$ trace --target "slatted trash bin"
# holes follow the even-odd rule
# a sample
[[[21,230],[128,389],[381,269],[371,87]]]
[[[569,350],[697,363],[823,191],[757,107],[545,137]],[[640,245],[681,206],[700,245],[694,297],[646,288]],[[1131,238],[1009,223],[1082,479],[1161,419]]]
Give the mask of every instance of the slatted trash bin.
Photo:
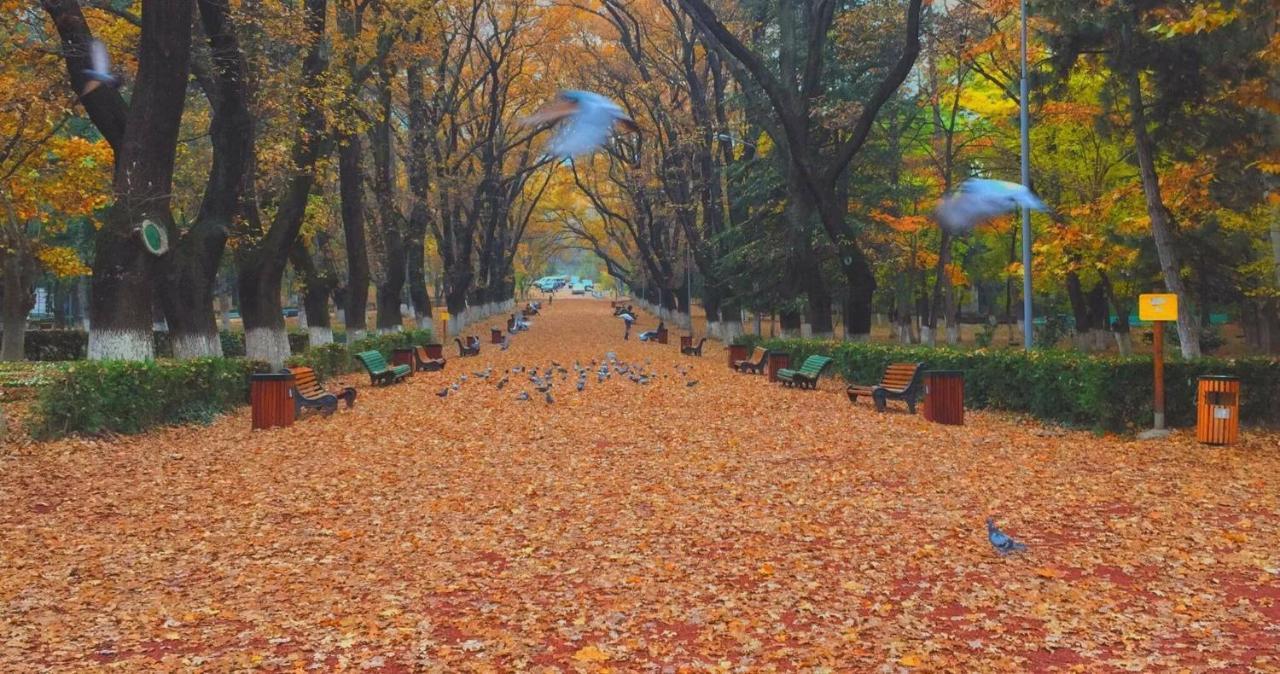
[[[680,346],[682,353],[687,349],[692,348],[693,341],[693,337],[691,335],[687,336],[682,335],[680,338]]]
[[[963,425],[964,417],[964,380],[962,371],[946,370],[932,370],[923,373],[925,392],[923,414],[926,419],[935,423],[950,425]]]
[[[416,369],[416,363],[414,355],[415,350],[412,348],[397,348],[392,350],[392,356],[391,361],[392,365],[407,365],[410,369],[410,375],[411,377]]]
[[[668,330],[665,328],[657,331],[656,339],[657,343],[666,345],[668,342]]]
[[[1239,423],[1240,383],[1238,377],[1221,375],[1200,376],[1198,383],[1197,408],[1197,439],[1203,443],[1215,445],[1233,444],[1238,440]]]
[[[775,383],[778,381],[777,374],[778,370],[788,368],[790,364],[790,357],[788,353],[770,351],[768,356],[767,365],[768,382]]]
[[[250,378],[250,399],[252,414],[252,429],[266,429],[276,427],[287,427],[293,425],[295,418],[295,406],[292,394],[294,383],[294,376],[290,373],[271,373],[267,374],[253,374]]]
[[[498,328],[491,328],[491,344],[502,344],[504,335],[502,329]]]
[[[743,344],[730,344],[728,348],[728,367],[734,370],[736,362],[746,359],[749,353],[749,349],[747,345]]]

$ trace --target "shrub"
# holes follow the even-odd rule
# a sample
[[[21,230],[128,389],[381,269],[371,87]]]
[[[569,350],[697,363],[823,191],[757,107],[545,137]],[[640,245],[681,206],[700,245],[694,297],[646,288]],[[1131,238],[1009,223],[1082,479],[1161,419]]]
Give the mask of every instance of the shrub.
[[[300,354],[295,355],[288,360],[287,365],[293,367],[301,366],[310,367],[315,370],[319,379],[324,380],[336,375],[350,372],[357,368],[351,351],[343,344],[332,343],[313,347]]]
[[[808,340],[764,340],[765,347],[790,353],[794,362],[816,353],[833,357],[835,371],[848,380],[866,383],[877,381],[888,364],[895,362],[924,362],[928,368],[964,370],[966,406],[1028,413],[1042,419],[1118,432],[1150,425],[1152,418],[1153,377],[1150,357],[1098,357],[1062,351],[965,350]],[[1241,418],[1250,423],[1280,424],[1280,361],[1267,358],[1225,359],[1203,359],[1166,362],[1166,422],[1173,426],[1186,426],[1195,424],[1195,399],[1198,377],[1207,374],[1229,374],[1241,378],[1242,396]]]
[[[217,414],[247,402],[248,375],[267,369],[265,365],[242,359],[204,358],[181,361],[164,360],[139,362],[117,361],[89,361],[66,367],[41,393],[36,409],[35,435],[45,437],[74,433],[137,433],[157,425],[194,421],[207,421]]]
[[[244,332],[221,331],[219,334],[224,357],[231,358],[240,358],[246,355]]]
[[[309,334],[301,332],[289,332],[287,336],[290,347],[291,354],[300,354],[306,351],[309,346]]]

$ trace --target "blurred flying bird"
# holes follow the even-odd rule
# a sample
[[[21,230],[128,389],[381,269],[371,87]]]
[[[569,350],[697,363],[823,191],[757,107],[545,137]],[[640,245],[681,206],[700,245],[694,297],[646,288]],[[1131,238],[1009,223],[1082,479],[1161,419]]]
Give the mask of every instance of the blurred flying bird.
[[[942,228],[955,235],[966,234],[982,223],[1023,207],[1033,210],[1048,212],[1057,217],[1050,208],[1026,187],[1020,184],[990,179],[971,178],[943,198],[934,213],[934,217]]]
[[[90,68],[82,71],[88,80],[81,95],[85,96],[101,86],[115,87],[119,85],[119,80],[111,71],[110,59],[105,44],[99,40],[91,40],[89,47]]]
[[[548,155],[569,158],[591,153],[607,141],[616,125],[632,133],[639,133],[639,127],[619,106],[604,96],[586,91],[565,90],[559,93],[555,99],[524,120],[525,124],[531,125],[552,124],[563,121],[557,133],[546,149]]]

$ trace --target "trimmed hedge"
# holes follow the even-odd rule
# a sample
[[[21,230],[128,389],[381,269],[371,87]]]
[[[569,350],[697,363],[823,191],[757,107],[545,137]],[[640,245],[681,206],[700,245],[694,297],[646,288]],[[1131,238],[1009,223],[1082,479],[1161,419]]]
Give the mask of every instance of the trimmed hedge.
[[[927,368],[961,370],[965,373],[965,404],[971,408],[989,408],[1030,414],[1042,419],[1112,431],[1126,431],[1150,426],[1152,416],[1153,380],[1151,357],[1103,357],[1052,350],[966,350],[813,340],[760,340],[756,338],[739,341],[789,353],[795,361],[816,353],[833,357],[835,371],[849,381],[876,383],[888,364],[896,362],[924,362]],[[1280,425],[1280,360],[1259,357],[1240,359],[1203,359],[1165,362],[1166,395],[1166,422],[1172,426],[1194,426],[1197,377],[1209,374],[1233,375],[1241,378],[1241,417],[1246,423]]]
[[[37,406],[35,434],[41,437],[61,436],[70,433],[137,433],[155,426],[170,423],[209,422],[214,416],[248,401],[248,378],[251,373],[266,371],[267,365],[242,359],[204,358],[182,361],[164,360],[136,362],[128,361],[88,361],[67,367],[42,391]]]

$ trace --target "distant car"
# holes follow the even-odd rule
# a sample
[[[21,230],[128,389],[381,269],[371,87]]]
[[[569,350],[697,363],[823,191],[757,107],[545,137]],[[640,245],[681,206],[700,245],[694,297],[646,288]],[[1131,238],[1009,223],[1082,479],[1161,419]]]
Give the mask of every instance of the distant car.
[[[571,295],[581,295],[585,294],[586,290],[584,284],[580,283],[575,285],[571,287]]]
[[[299,309],[296,307],[285,307],[283,310],[283,316],[289,318],[293,318],[299,316]]]

